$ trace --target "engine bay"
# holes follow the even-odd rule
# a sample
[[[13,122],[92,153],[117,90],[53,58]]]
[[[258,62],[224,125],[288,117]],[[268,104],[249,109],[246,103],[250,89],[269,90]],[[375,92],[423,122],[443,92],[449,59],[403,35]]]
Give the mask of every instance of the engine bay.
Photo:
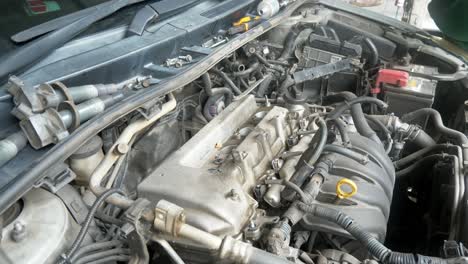
[[[177,49],[177,54],[148,66],[151,74],[138,74],[117,82],[73,85],[78,76],[42,83],[32,89],[19,77],[11,76],[7,88],[12,98],[11,114],[17,121],[17,130],[0,141],[0,165],[5,172],[22,157],[24,148],[46,153],[42,160],[30,164],[42,172],[42,179],[2,213],[2,248],[13,263],[305,263],[309,264],[346,263],[414,264],[419,263],[461,263],[465,261],[468,230],[464,225],[467,213],[465,168],[468,160],[466,66],[462,60],[435,45],[425,36],[382,24],[311,1],[297,1],[276,7],[277,1],[265,1],[245,8],[250,11],[227,28],[221,27],[214,38],[204,39],[200,44]],[[237,32],[246,21],[254,21],[253,28]],[[64,160],[48,166],[46,162],[55,158]],[[103,125],[102,129],[92,127],[93,123]],[[58,148],[71,154],[59,154]],[[37,173],[32,169],[24,175]]]

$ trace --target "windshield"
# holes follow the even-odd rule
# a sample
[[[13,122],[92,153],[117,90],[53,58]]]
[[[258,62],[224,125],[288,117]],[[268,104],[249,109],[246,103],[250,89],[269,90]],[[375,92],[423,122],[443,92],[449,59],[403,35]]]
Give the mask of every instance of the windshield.
[[[16,43],[11,40],[12,36],[22,31],[54,19],[60,17],[109,1],[107,0],[2,0],[0,3],[0,24],[3,25],[0,29],[0,44],[2,48],[0,55],[5,54],[20,46],[25,43]],[[102,20],[89,28],[83,34],[87,34],[129,23],[135,11],[140,5],[136,5],[121,10],[109,17]]]
[[[1,38],[8,38],[12,35],[21,31],[56,18],[108,1],[106,0],[2,0],[0,3],[0,24],[4,26],[0,30]]]

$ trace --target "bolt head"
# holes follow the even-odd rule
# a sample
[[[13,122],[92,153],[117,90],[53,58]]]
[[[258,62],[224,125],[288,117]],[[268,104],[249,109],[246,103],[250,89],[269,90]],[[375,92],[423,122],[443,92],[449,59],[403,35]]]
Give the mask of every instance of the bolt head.
[[[115,153],[119,155],[123,155],[127,153],[129,150],[129,146],[127,144],[123,143],[119,143],[115,148]]]

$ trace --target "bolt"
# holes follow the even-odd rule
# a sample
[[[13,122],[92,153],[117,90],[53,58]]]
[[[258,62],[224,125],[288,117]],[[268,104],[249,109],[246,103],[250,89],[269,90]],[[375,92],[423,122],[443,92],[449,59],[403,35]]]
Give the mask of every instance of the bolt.
[[[191,55],[187,55],[185,56],[179,56],[178,58],[181,60],[185,60],[187,62],[191,62],[193,59]]]
[[[255,47],[250,47],[248,51],[250,52],[248,53],[255,53],[256,51]]]
[[[119,145],[118,143],[114,150],[115,154],[119,155],[123,155],[127,153],[129,150],[129,146],[127,144],[123,143],[119,143]]]
[[[251,220],[249,224],[249,230],[251,230],[251,231],[256,229],[256,227],[257,227],[255,222],[252,220]]]
[[[15,222],[13,228],[11,235],[12,240],[16,242],[19,242],[23,240],[26,236],[26,228],[24,224],[20,222]]]
[[[183,66],[183,62],[179,60],[179,61],[176,62],[175,65],[176,68],[179,68]]]

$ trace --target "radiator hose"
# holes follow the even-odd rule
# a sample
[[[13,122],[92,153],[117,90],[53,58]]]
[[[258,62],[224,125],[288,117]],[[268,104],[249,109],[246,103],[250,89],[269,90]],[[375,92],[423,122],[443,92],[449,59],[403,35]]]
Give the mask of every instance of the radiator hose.
[[[349,216],[341,212],[334,209],[313,204],[309,205],[299,202],[298,207],[304,212],[337,224],[348,232],[357,240],[362,243],[373,256],[385,264],[447,264],[449,261],[437,257],[425,256],[417,254],[394,252],[389,249],[385,246],[373,236],[365,230]]]

